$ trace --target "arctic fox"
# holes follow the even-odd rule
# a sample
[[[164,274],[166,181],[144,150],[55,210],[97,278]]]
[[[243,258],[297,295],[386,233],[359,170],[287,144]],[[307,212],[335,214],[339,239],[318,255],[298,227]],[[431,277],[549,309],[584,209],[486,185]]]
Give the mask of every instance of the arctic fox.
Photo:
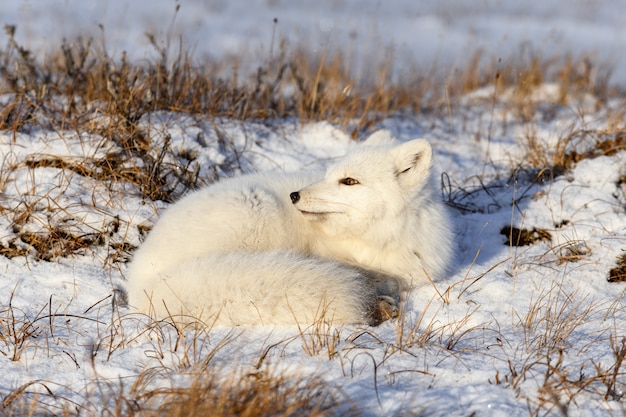
[[[208,325],[312,324],[321,319],[335,325],[357,323],[377,324],[396,315],[401,289],[440,278],[450,261],[452,238],[449,220],[444,206],[438,196],[431,172],[432,152],[430,144],[421,138],[400,144],[386,131],[378,131],[323,172],[254,174],[228,179],[191,193],[167,209],[136,253],[129,268],[127,287],[130,305],[151,316],[187,322],[198,320]]]

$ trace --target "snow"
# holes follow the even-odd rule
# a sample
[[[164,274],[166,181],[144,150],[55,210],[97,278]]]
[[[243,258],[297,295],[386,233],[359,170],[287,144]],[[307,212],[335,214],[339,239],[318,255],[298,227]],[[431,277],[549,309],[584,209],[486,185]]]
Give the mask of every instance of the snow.
[[[595,112],[583,101],[569,107],[557,106],[551,119],[512,120],[504,101],[493,111],[476,92],[464,98],[460,109],[449,115],[389,116],[376,127],[390,129],[401,141],[423,136],[434,145],[436,168],[443,173],[443,194],[451,202],[458,254],[446,280],[414,289],[406,302],[405,317],[374,327],[345,326],[336,339],[331,328],[320,347],[315,338],[292,327],[190,331],[182,336],[169,326],[147,327],[147,319],[112,304],[112,291],[125,285],[126,264],[115,261],[114,244],[141,245],[141,227],[152,224],[167,204],[145,200],[137,189],[121,181],[104,182],[54,166],[30,168],[21,163],[51,155],[68,161],[103,157],[117,148],[99,136],[67,131],[0,132],[0,164],[10,177],[0,179],[0,245],[12,243],[30,251],[30,257],[0,258],[0,320],[16,327],[0,329],[0,396],[4,399],[20,386],[37,380],[28,390],[56,395],[39,397],[53,409],[66,399],[82,403],[88,397],[97,408],[98,398],[132,385],[139,374],[150,368],[161,370],[149,383],[165,387],[184,384],[187,369],[208,366],[220,374],[261,369],[293,375],[318,375],[349,397],[364,416],[413,414],[442,415],[525,416],[556,396],[569,406],[569,416],[622,415],[626,374],[618,373],[615,396],[602,400],[606,385],[596,379],[580,392],[566,382],[589,377],[615,363],[613,347],[626,337],[626,284],[607,282],[608,271],[626,250],[626,195],[618,180],[626,175],[626,152],[582,160],[559,177],[538,180],[528,164],[528,136],[532,133],[547,154],[554,153],[559,140],[576,131],[601,131],[613,123],[606,110]],[[618,81],[626,81],[625,65],[614,52],[626,49],[624,22],[626,10],[618,0],[593,1],[483,2],[475,8],[462,1],[384,2],[191,1],[187,2],[157,1],[146,3],[119,0],[93,3],[70,0],[4,2],[0,7],[3,23],[17,23],[22,41],[44,50],[62,38],[94,31],[93,26],[103,22],[109,49],[133,51],[138,58],[151,53],[142,34],[146,29],[181,34],[201,54],[220,56],[247,50],[266,55],[274,17],[279,18],[278,35],[320,46],[345,40],[364,54],[393,43],[399,61],[408,65],[412,61],[459,58],[459,51],[483,46],[495,54],[516,48],[525,40],[547,55],[556,50],[589,51],[616,59]],[[344,130],[327,122],[302,125],[297,121],[248,122],[157,112],[140,121],[156,141],[171,137],[172,156],[192,152],[201,183],[244,172],[294,170],[325,165],[356,144]],[[33,213],[25,225],[31,233],[62,226],[86,235],[105,229],[106,244],[48,262],[35,259],[32,247],[14,238],[13,213]],[[506,226],[547,229],[552,239],[514,248],[500,232]],[[538,89],[537,100],[551,100],[553,85]],[[584,149],[590,142],[582,138],[576,146]],[[621,104],[610,102],[607,109],[618,109]],[[172,23],[176,3],[181,9]]]

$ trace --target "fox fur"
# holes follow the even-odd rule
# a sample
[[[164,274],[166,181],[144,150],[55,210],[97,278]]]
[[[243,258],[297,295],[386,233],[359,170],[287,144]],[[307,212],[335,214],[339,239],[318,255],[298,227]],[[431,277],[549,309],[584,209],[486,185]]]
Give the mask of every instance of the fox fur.
[[[453,254],[450,221],[433,180],[431,145],[421,138],[399,144],[387,131],[379,131],[333,164],[325,172],[262,173],[227,179],[189,194],[166,210],[135,254],[129,268],[127,288],[130,304],[142,312],[155,317],[186,321],[196,320],[213,325],[232,326],[239,325],[310,324],[322,320],[338,325],[352,323],[376,324],[396,314],[402,289],[442,278]]]

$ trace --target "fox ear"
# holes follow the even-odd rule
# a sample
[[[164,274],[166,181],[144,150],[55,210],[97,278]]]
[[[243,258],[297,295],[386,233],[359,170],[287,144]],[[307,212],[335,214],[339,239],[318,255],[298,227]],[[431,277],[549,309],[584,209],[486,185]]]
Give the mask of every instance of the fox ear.
[[[394,142],[394,138],[392,132],[386,129],[381,129],[371,134],[363,143],[365,145],[385,145],[390,144]]]
[[[396,175],[401,185],[408,189],[412,189],[421,185],[427,180],[432,163],[432,149],[430,145],[426,140],[420,139],[416,139],[402,144],[393,148],[396,164]]]

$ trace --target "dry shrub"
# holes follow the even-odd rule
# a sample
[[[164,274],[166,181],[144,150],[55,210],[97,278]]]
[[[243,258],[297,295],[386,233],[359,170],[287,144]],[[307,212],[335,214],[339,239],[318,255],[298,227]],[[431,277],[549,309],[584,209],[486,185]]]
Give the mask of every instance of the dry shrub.
[[[280,42],[277,51],[259,65],[255,74],[239,74],[239,64],[234,63],[229,75],[221,62],[198,62],[180,46],[175,52],[168,42],[160,42],[151,35],[147,36],[157,53],[157,59],[147,62],[129,62],[123,54],[118,58],[110,56],[103,45],[98,46],[90,39],[80,39],[62,44],[60,51],[50,54],[42,63],[15,41],[15,26],[5,26],[9,43],[0,55],[3,92],[11,96],[0,113],[0,129],[19,130],[32,125],[85,131],[102,130],[115,140],[124,143],[130,148],[149,146],[149,139],[137,126],[137,121],[148,112],[163,110],[238,119],[258,119],[292,117],[305,121],[326,120],[345,126],[353,126],[355,134],[393,112],[447,110],[462,95],[484,86],[495,85],[497,92],[512,88],[520,113],[532,118],[531,97],[535,88],[547,80],[559,83],[564,98],[558,103],[566,103],[567,97],[589,93],[604,97],[612,93],[608,86],[609,71],[599,71],[588,57],[574,59],[570,56],[545,58],[524,49],[509,60],[495,59],[478,50],[464,65],[449,69],[436,64],[399,73],[392,71],[392,55],[386,55],[377,63],[366,65],[371,71],[357,79],[351,69],[355,63],[340,51],[325,50],[318,54]],[[95,115],[107,117],[107,127],[103,129],[92,124]]]
[[[622,125],[617,125],[601,130],[591,130],[584,127],[574,128],[569,132],[558,138],[556,145],[550,146],[537,139],[532,129],[525,137],[527,146],[525,160],[530,166],[543,172],[543,176],[555,177],[563,174],[573,167],[576,163],[586,159],[592,159],[602,156],[611,156],[626,150],[626,128]]]
[[[267,417],[294,416],[358,416],[355,406],[346,395],[320,378],[303,376],[299,377],[275,376],[260,372],[239,375],[236,371],[226,378],[217,376],[214,370],[205,370],[181,376],[189,383],[179,382],[181,386],[155,388],[155,383],[164,375],[153,369],[148,369],[140,374],[128,388],[122,382],[92,381],[93,392],[79,402],[63,395],[64,387],[45,381],[31,381],[8,393],[0,405],[0,412],[9,415],[49,415],[52,411],[54,415],[67,416],[73,415],[96,416],[143,417],[156,416],[214,416]]]
[[[345,398],[337,398],[335,389],[331,391],[327,383],[322,380],[311,378],[296,380],[283,376],[274,377],[261,374],[249,374],[236,381],[220,383],[205,375],[195,378],[190,387],[186,388],[149,392],[142,395],[151,401],[152,397],[161,403],[156,410],[156,415],[181,416],[199,415],[252,417],[261,416],[295,416],[302,415],[317,416],[350,415],[349,401]],[[138,413],[142,415],[152,415],[151,411]]]

